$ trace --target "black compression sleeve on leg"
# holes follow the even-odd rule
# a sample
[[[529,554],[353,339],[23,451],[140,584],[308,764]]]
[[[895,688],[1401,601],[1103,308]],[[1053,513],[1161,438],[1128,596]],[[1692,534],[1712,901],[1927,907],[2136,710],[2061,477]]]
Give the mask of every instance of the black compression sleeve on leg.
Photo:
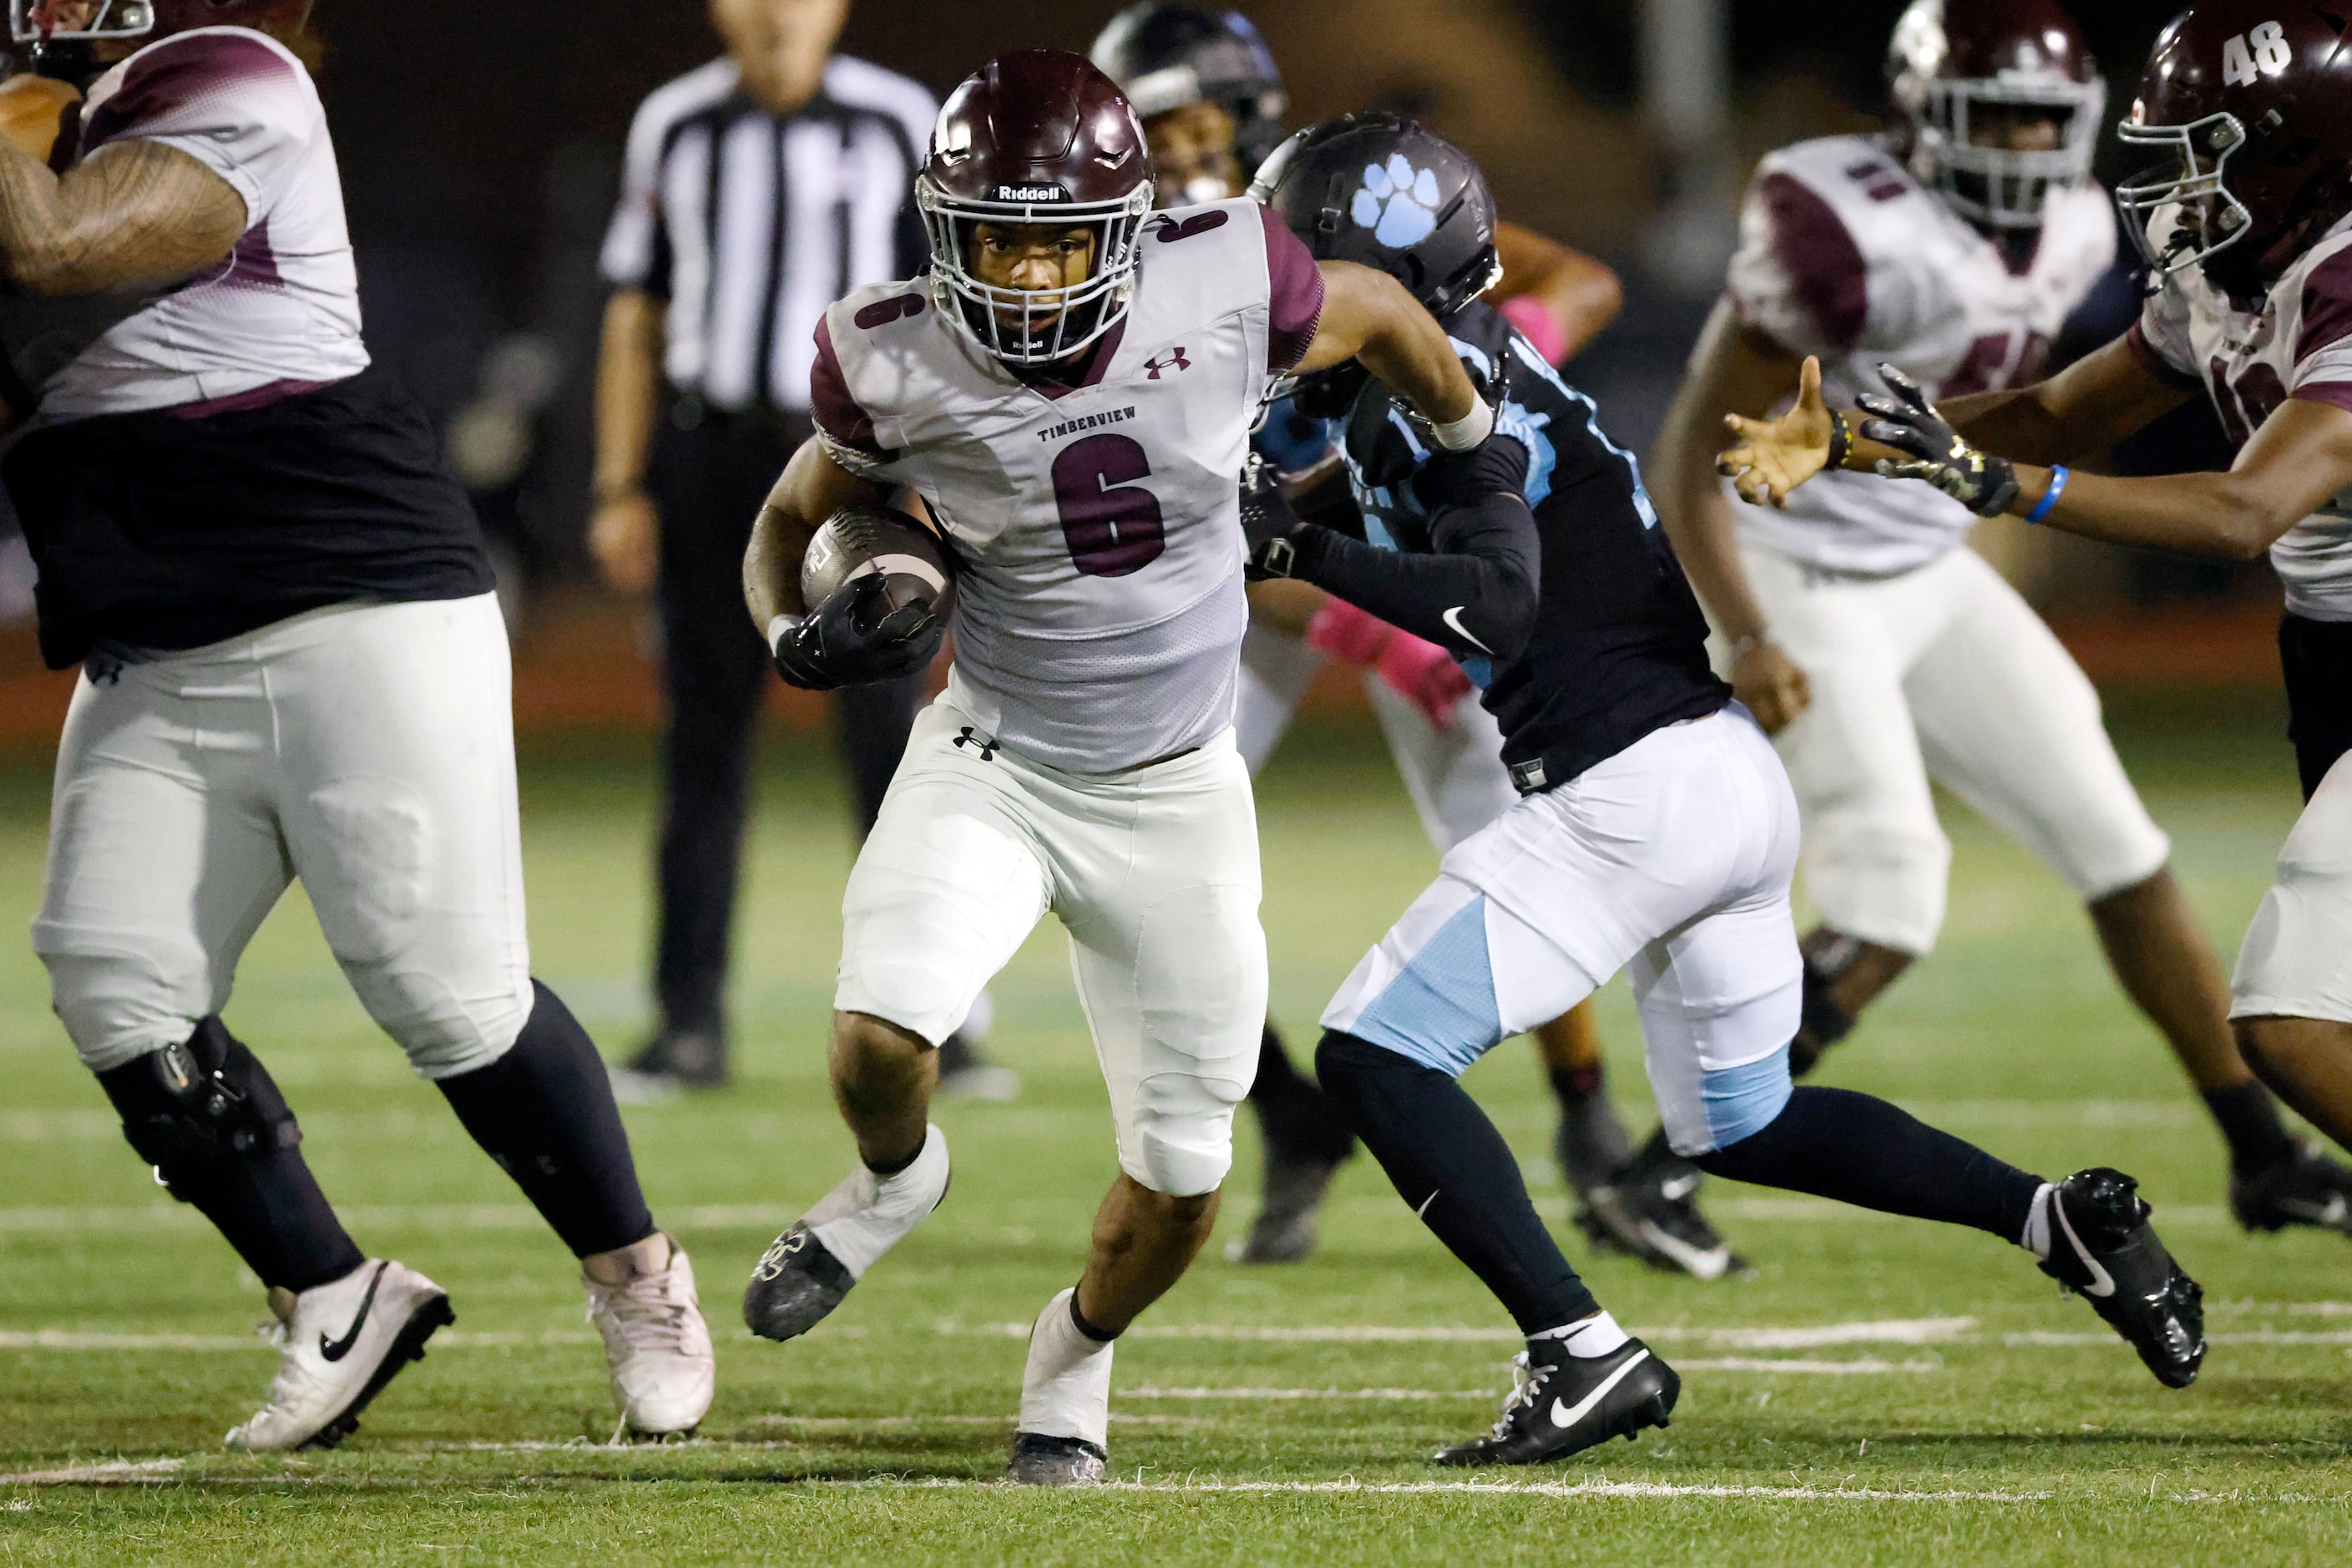
[[[258,1060],[215,1018],[206,1018],[185,1045],[171,1047],[95,1076],[123,1120],[126,1137],[176,1197],[201,1211],[265,1284],[300,1292],[344,1278],[366,1260],[341,1226],[299,1151],[300,1135],[291,1112]]]
[[[1873,1210],[1969,1226],[2019,1243],[2041,1180],[1874,1097],[1841,1089],[1800,1084],[1779,1116],[1760,1131],[1725,1149],[1696,1157],[1695,1163],[1712,1175],[1822,1196]]]
[[[653,1234],[655,1226],[639,1184],[606,1068],[586,1032],[556,995],[535,980],[533,1010],[511,1049],[490,1065],[436,1083],[472,1138],[502,1167],[575,1255],[583,1258],[627,1247]]]
[[[1454,1079],[1385,1048],[1336,1031],[1327,1032],[1318,1050],[1318,1076],[1403,1198],[1425,1224],[1496,1295],[1526,1334],[1539,1332],[1595,1313],[1599,1305],[1560,1251],[1534,1209],[1515,1156],[1493,1124]]]
[[[1335,1164],[1353,1152],[1355,1139],[1341,1111],[1312,1079],[1299,1073],[1291,1062],[1280,1035],[1270,1021],[1264,1026],[1257,1072],[1247,1098],[1256,1109],[1270,1151],[1285,1158]]]

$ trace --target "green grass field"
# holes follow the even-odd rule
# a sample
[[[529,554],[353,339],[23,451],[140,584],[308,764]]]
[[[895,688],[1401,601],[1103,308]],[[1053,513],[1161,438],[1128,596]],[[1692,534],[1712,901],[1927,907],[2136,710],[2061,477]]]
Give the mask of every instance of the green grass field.
[[[1422,1456],[1490,1422],[1512,1348],[1507,1320],[1360,1158],[1339,1178],[1318,1257],[1288,1270],[1243,1271],[1216,1257],[1251,1212],[1257,1148],[1245,1117],[1234,1193],[1210,1255],[1119,1347],[1109,1490],[1045,1495],[999,1486],[1029,1319],[1081,1267],[1087,1218],[1115,1169],[1103,1097],[1055,930],[1043,931],[999,982],[995,1053],[1027,1079],[1018,1104],[940,1106],[958,1159],[954,1195],[814,1333],[785,1348],[751,1340],[736,1315],[740,1284],[773,1232],[836,1180],[852,1156],[824,1089],[822,1046],[847,845],[831,769],[784,743],[766,773],[738,970],[741,1081],[728,1091],[628,1112],[655,1212],[691,1247],[720,1349],[720,1396],[698,1442],[663,1448],[606,1447],[614,1418],[571,1261],[346,993],[298,895],[274,916],[249,955],[229,1020],[263,1054],[304,1121],[309,1155],[365,1247],[419,1267],[449,1288],[459,1317],[337,1453],[256,1460],[217,1451],[269,1379],[259,1290],[221,1243],[151,1184],[47,1009],[43,976],[21,933],[38,890],[47,783],[32,769],[0,775],[0,1563],[1287,1562],[2322,1563],[2352,1560],[2352,1244],[2326,1236],[2243,1237],[2226,1219],[2220,1145],[2159,1043],[2118,998],[2070,896],[2026,857],[1955,809],[1956,880],[1944,948],[1899,986],[1824,1077],[1880,1092],[2045,1174],[2110,1162],[2141,1175],[2169,1241],[2206,1288],[2213,1350],[2192,1391],[2164,1392],[2090,1313],[1990,1238],[1716,1184],[1709,1205],[1758,1274],[1703,1286],[1567,1246],[1608,1306],[1685,1372],[1673,1429],[1548,1469],[1461,1484]],[[1364,736],[1304,735],[1262,784],[1275,1008],[1302,1040],[1332,986],[1428,876],[1433,860],[1383,761]],[[537,967],[617,1054],[645,1027],[646,770],[629,746],[534,753],[524,784]],[[2268,700],[2133,706],[2116,726],[2225,959],[2260,894],[2295,798]],[[1548,1215],[1566,1230],[1566,1196],[1547,1156],[1550,1106],[1528,1051],[1509,1045],[1468,1079],[1517,1146]],[[1631,1118],[1648,1114],[1631,1012],[1621,984],[1603,997],[1616,1091]]]

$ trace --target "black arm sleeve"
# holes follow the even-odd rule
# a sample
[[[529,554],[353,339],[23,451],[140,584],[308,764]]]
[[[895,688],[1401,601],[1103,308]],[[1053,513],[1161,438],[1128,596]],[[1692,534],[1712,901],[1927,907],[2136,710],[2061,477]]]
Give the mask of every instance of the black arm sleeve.
[[[1457,654],[1514,659],[1523,652],[1533,631],[1539,593],[1540,552],[1537,523],[1521,496],[1499,491],[1438,512],[1432,524],[1432,554],[1417,554],[1380,548],[1320,527],[1306,525],[1293,538],[1297,555],[1292,573],[1397,627]]]

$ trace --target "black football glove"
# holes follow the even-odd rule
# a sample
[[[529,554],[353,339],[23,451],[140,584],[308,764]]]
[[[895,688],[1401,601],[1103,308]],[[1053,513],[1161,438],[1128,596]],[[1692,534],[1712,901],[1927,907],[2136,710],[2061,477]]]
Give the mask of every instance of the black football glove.
[[[775,668],[786,683],[800,689],[819,691],[888,680],[918,673],[930,664],[945,637],[945,619],[932,602],[919,601],[893,611],[887,610],[885,578],[878,573],[856,577],[843,585],[809,614],[790,619],[777,630],[772,649]]]
[[[1896,395],[1892,398],[1864,392],[1856,400],[1864,410],[1876,416],[1862,423],[1862,436],[1913,455],[1903,461],[1880,460],[1876,469],[1882,476],[1919,479],[1933,485],[1979,515],[1990,517],[2003,514],[2019,495],[2012,463],[2008,459],[1979,451],[1960,437],[1911,378],[1889,363],[1878,366],[1880,377]]]
[[[1283,489],[1275,468],[1254,451],[1246,460],[1241,481],[1240,507],[1245,550],[1244,576],[1251,581],[1291,577],[1297,566],[1297,539],[1307,527]]]

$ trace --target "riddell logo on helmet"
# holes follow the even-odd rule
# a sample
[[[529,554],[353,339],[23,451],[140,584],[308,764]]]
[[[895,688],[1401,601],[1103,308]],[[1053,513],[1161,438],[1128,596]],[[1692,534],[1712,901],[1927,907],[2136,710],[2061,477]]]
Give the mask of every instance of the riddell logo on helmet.
[[[1024,185],[999,184],[992,188],[989,199],[999,202],[1033,203],[1070,202],[1073,198],[1066,188],[1058,184],[1043,184]]]

